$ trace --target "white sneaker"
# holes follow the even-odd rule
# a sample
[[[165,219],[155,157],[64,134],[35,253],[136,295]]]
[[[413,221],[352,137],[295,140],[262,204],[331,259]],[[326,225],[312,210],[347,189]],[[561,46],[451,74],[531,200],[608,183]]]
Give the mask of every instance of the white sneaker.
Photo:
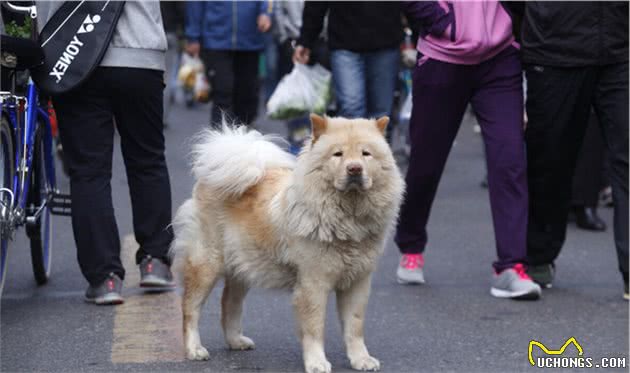
[[[533,281],[527,274],[523,265],[519,263],[513,266],[515,267],[509,268],[494,276],[491,289],[491,295],[500,298],[535,300],[539,299],[542,291],[540,286]]]
[[[424,263],[423,254],[403,254],[396,273],[398,283],[403,284],[424,284],[425,282],[423,271]]]

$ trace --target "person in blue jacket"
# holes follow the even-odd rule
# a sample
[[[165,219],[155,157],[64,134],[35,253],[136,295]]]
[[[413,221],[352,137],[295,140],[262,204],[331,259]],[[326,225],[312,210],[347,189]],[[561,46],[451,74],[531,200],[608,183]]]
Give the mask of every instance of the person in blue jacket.
[[[223,111],[229,117],[241,123],[249,124],[255,119],[258,103],[258,68],[259,54],[264,48],[263,34],[271,28],[272,1],[243,2],[239,1],[222,1],[202,2],[192,1],[187,3],[185,33],[187,41],[186,52],[194,56],[200,55],[205,65],[212,91],[213,107],[211,113],[211,125],[220,125]]]

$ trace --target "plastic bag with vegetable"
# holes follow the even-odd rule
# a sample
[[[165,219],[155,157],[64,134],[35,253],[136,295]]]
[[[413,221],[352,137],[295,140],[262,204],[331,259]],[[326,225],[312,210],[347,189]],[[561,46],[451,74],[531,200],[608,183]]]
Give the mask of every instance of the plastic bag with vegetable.
[[[331,73],[319,64],[312,66],[301,64],[295,64],[293,70],[288,74],[282,78],[272,95],[267,103],[267,113],[271,119],[290,119],[302,116],[307,113],[313,112],[320,114],[325,113],[328,104],[331,98]]]
[[[193,100],[197,102],[208,102],[209,98],[210,86],[206,78],[204,65],[200,58],[191,56],[184,52],[182,55],[181,64],[178,73],[178,79],[185,93],[187,104],[191,104],[190,100]]]

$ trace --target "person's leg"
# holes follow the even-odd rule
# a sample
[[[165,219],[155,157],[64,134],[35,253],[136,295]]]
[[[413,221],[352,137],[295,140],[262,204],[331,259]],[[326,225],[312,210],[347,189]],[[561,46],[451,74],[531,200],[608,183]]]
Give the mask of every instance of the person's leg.
[[[472,92],[470,76],[471,67],[451,64],[433,60],[429,60],[423,63],[415,68],[413,80],[413,107],[410,122],[410,131],[411,151],[406,179],[406,194],[401,209],[395,240],[402,254],[418,254],[424,251],[427,240],[426,226],[432,204],[445,163]]]
[[[579,152],[573,179],[572,194],[572,205],[593,208],[597,207],[600,188],[602,184],[602,180],[603,150],[604,144],[596,116],[591,112],[589,119],[582,146]]]
[[[362,54],[353,52],[346,50],[333,50],[330,57],[335,94],[337,102],[339,116],[350,118],[365,118],[367,114],[365,66],[365,61]]]
[[[525,67],[528,84],[527,103],[528,126],[525,133],[527,149],[529,201],[529,215],[527,239],[528,264],[536,266],[552,264],[558,255],[565,240],[568,210],[570,205],[571,185],[577,154],[581,145],[590,112],[596,74],[593,68],[574,68],[568,69],[534,65]]]
[[[171,226],[171,196],[169,176],[165,159],[165,146],[163,133],[162,110],[162,73],[156,70],[125,68],[111,68],[116,83],[111,90],[115,90],[114,111],[117,128],[120,135],[122,152],[126,168],[131,197],[134,232],[140,247],[136,255],[137,264],[147,254],[169,263],[168,252],[173,236]],[[133,101],[133,106],[128,105]]]
[[[234,53],[234,82],[233,101],[235,119],[242,123],[250,125],[255,119],[257,112],[259,100],[259,59],[260,53],[256,51],[238,51]]]
[[[99,286],[112,272],[123,279],[125,272],[120,259],[120,241],[113,208],[110,182],[112,169],[113,134],[114,130],[113,117],[109,94],[104,88],[105,83],[109,78],[105,69],[99,67],[88,80],[78,89],[69,93],[55,97],[54,103],[59,123],[60,136],[64,150],[64,156],[68,165],[72,200],[72,223],[79,265],[86,280],[93,286]]]
[[[628,281],[628,228],[629,224],[628,217],[628,126],[629,119],[628,108],[628,62],[601,68],[600,78],[596,89],[595,106],[598,117],[603,130],[606,145],[609,151],[610,163],[610,177],[613,194],[614,208],[614,233],[620,271],[626,282]]]
[[[488,183],[497,251],[497,261],[492,264],[498,273],[517,264],[526,262],[526,238],[528,203],[526,155],[523,128],[523,107],[522,72],[517,50],[510,47],[492,59],[481,64],[477,72],[477,88],[473,94],[472,105],[481,128],[485,146],[488,175]]]
[[[282,75],[279,74],[280,61],[279,60],[279,52],[280,46],[276,39],[276,37],[271,32],[264,35],[265,41],[265,50],[264,48],[263,53],[265,64],[265,73],[263,85],[264,89],[263,90],[264,100],[266,101],[270,98]]]
[[[601,132],[595,114],[591,112],[582,146],[578,154],[572,185],[571,210],[571,214],[577,226],[582,229],[596,231],[602,231],[606,230],[606,223],[597,215],[597,209],[599,201],[599,195],[602,183],[603,168],[604,144]]]
[[[201,55],[203,61],[207,72],[207,77],[211,88],[212,104],[211,117],[210,115],[211,126],[216,126],[221,124],[223,113],[230,117],[234,116],[233,109],[234,82],[233,59],[233,53],[229,51],[209,50],[202,50]]]
[[[366,53],[366,71],[367,101],[367,117],[372,118],[378,118],[385,115],[391,116],[392,107],[399,68],[400,52],[398,48],[380,50],[376,52]]]

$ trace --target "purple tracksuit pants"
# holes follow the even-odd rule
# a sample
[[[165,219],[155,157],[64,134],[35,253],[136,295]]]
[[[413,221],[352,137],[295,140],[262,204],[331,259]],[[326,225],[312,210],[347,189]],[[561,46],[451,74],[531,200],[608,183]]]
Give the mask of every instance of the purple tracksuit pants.
[[[400,215],[395,240],[402,253],[407,254],[423,253],[427,242],[427,222],[444,166],[468,104],[472,105],[482,131],[487,161],[489,192],[498,258],[492,265],[499,272],[516,264],[526,262],[526,233],[528,217],[528,196],[523,121],[523,97],[521,67],[516,47],[510,46],[492,58],[476,65],[457,65],[423,57],[418,61],[413,78],[413,106],[410,124],[411,156],[406,179],[407,191]]]

